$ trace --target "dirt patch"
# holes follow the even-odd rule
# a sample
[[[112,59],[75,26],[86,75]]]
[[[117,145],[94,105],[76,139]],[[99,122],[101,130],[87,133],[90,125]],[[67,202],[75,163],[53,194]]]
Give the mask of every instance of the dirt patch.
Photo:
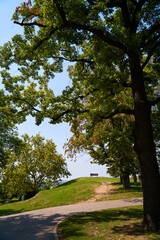
[[[95,188],[95,192],[93,197],[85,202],[95,202],[97,200],[101,199],[101,198],[106,196],[112,193],[112,192],[118,187],[114,185],[110,182],[102,182],[99,186]]]

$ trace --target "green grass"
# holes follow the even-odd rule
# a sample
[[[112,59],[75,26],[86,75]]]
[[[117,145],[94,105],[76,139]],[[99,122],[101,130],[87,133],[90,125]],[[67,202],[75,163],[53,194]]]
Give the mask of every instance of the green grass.
[[[112,183],[113,185],[117,187],[117,188],[113,190],[110,194],[98,200],[101,201],[111,200],[122,199],[133,198],[138,197],[142,197],[143,193],[142,195],[142,188],[139,182],[135,185],[132,180],[131,178],[131,188],[129,189],[123,189],[122,183],[121,185],[119,182],[116,182]]]
[[[65,220],[60,224],[58,231],[61,237],[60,239],[71,240],[112,240],[131,240],[135,239],[140,240],[151,239],[160,240],[160,235],[155,233],[149,233],[145,231],[142,227],[143,210],[141,205],[134,207],[128,207],[116,209],[112,209],[95,212],[88,213],[76,215]]]
[[[94,188],[103,182],[112,182],[112,184],[116,184],[117,187],[109,197],[100,200],[107,200],[123,198],[129,198],[142,196],[142,191],[140,185],[134,186],[132,183],[132,188],[129,190],[124,190],[120,184],[119,183],[119,179],[117,178],[93,178],[87,177],[85,178],[81,178],[75,179],[64,184],[56,188],[51,190],[47,190],[39,192],[36,196],[28,200],[19,202],[12,203],[8,204],[0,205],[0,216],[5,215],[23,212],[38,209],[57,206],[63,205],[72,204],[90,199],[94,196]]]

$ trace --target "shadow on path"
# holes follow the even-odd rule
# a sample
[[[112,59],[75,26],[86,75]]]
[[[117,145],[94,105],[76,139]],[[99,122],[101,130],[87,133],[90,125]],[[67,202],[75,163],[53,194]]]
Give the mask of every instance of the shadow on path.
[[[56,232],[56,227],[63,219],[76,214],[80,213],[97,211],[99,210],[113,208],[128,206],[141,205],[142,203],[142,199],[125,199],[121,200],[117,200],[98,202],[84,203],[68,205],[56,207],[37,210],[8,216],[0,217],[0,240],[50,240],[57,239]],[[96,221],[101,221],[100,218],[96,218]]]
[[[54,214],[51,216],[45,216],[42,214],[35,215],[29,214],[25,214],[16,216],[12,216],[12,217],[0,219],[0,240],[49,240],[54,239],[53,234],[54,228],[60,220],[70,216],[70,214],[60,214],[56,213],[58,214]]]

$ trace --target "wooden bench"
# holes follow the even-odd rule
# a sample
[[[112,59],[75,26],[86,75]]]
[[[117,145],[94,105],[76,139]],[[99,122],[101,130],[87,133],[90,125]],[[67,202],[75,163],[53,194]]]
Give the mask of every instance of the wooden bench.
[[[90,177],[98,177],[98,173],[90,173]]]

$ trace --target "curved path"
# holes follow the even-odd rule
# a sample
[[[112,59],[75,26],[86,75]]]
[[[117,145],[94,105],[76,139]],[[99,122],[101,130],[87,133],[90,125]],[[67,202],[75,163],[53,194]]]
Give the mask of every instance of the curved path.
[[[49,240],[58,239],[56,232],[58,224],[64,219],[72,215],[85,212],[90,212],[105,209],[121,207],[129,206],[142,205],[142,198],[135,198],[133,199],[127,199],[117,200],[98,202],[85,202],[77,204],[68,205],[49,208],[31,211],[23,213],[0,217],[0,240]]]

